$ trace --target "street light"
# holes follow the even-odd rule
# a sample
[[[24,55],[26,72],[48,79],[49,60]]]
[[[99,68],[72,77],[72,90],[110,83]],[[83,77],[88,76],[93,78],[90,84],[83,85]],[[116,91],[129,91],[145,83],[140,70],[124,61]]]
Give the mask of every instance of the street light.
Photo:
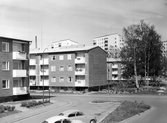
[[[43,74],[43,106],[44,104],[44,54],[45,50],[48,50],[48,48],[45,48],[43,51],[43,55],[42,53],[43,57],[42,59],[43,61],[43,72],[42,70]]]

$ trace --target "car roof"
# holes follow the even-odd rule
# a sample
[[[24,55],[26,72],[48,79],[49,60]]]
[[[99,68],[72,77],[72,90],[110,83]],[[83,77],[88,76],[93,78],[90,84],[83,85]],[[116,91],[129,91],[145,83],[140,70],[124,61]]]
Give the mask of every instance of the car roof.
[[[68,117],[62,116],[55,116],[51,117],[47,119],[46,120],[46,121],[50,121],[54,120],[57,121],[63,119],[70,119]]]
[[[75,112],[80,112],[80,110],[76,109],[69,109],[71,110],[67,110],[61,113],[65,114],[69,114]]]

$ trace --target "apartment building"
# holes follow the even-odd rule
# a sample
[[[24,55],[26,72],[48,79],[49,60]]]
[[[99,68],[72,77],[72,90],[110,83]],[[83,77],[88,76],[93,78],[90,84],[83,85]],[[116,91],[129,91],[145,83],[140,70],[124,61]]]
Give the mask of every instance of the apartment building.
[[[75,46],[77,47],[68,47],[56,49],[46,49],[42,51],[31,51],[30,54],[30,87],[33,89],[38,89],[47,88],[49,87],[53,89],[64,89],[81,90],[90,89],[94,87],[104,86],[106,85],[107,77],[106,53],[104,50],[97,46],[86,46],[80,47]]]
[[[63,47],[74,46],[79,45],[79,43],[71,40],[69,39],[64,39],[66,40],[55,41],[57,42],[52,42],[51,48],[58,48]]]
[[[25,96],[29,94],[29,72],[29,46],[31,42],[31,41],[17,39],[5,37],[0,37],[0,98],[4,98],[21,96]]]
[[[101,47],[103,50],[108,51],[112,48],[113,49],[119,49],[120,50],[124,45],[123,37],[120,35],[116,33],[114,34],[106,35],[98,37],[93,39],[93,45]]]
[[[107,73],[108,71],[107,76],[107,80],[112,81],[117,81],[124,80],[122,77],[123,65],[121,59],[107,58]]]
[[[162,41],[163,47],[163,56],[166,56],[167,58],[167,41]]]

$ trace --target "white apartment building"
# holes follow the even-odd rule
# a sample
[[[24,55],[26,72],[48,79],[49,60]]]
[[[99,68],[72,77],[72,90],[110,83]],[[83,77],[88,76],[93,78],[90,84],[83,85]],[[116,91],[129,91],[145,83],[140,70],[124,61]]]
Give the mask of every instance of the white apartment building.
[[[103,50],[108,51],[109,50],[111,46],[115,49],[120,49],[124,46],[124,42],[122,36],[116,33],[114,34],[106,35],[98,37],[93,39],[93,45],[101,47]]]
[[[63,47],[74,46],[79,45],[78,42],[73,41],[69,39],[64,39],[66,40],[55,41],[57,42],[52,42],[52,46],[51,47],[52,49],[57,48]]]
[[[163,47],[163,56],[166,56],[167,58],[167,41],[162,41]]]

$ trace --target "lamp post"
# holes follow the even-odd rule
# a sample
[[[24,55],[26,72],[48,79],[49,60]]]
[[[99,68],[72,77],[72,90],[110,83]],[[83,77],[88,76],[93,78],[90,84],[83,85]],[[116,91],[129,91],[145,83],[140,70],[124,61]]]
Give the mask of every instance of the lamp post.
[[[43,61],[43,70],[42,68],[43,76],[43,106],[44,104],[44,54],[45,50],[49,49],[47,48],[46,47],[43,51],[43,55],[42,53],[43,57],[42,59]]]

